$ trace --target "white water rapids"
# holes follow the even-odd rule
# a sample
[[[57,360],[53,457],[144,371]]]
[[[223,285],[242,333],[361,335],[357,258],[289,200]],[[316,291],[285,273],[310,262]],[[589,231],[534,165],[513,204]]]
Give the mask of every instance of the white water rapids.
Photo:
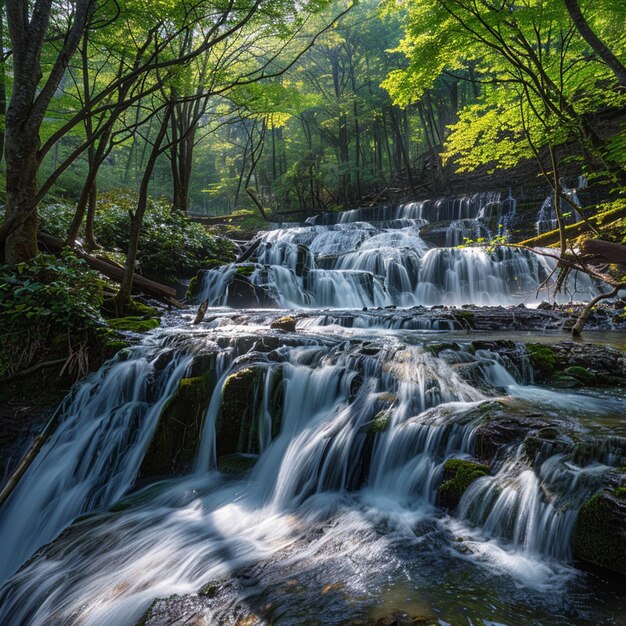
[[[319,311],[299,321],[296,333],[270,330],[269,323],[286,312],[209,310],[205,324],[192,327],[193,311],[170,314],[164,325],[80,383],[60,409],[59,426],[0,510],[0,624],[10,626],[134,626],[144,615],[147,624],[212,624],[253,625],[378,624],[399,610],[430,624],[620,624],[626,615],[620,595],[597,587],[571,566],[571,537],[580,506],[595,492],[617,458],[593,438],[607,435],[623,414],[624,390],[605,393],[539,388],[523,345],[512,343],[506,354],[475,345],[467,334],[448,346],[447,331],[463,328],[461,312],[435,321],[417,311],[361,311],[362,307],[407,306],[448,303],[513,304],[528,300],[552,270],[546,259],[506,249],[456,248],[464,237],[505,235],[515,220],[515,201],[494,193],[453,200],[326,216],[304,226],[268,231],[246,278],[285,307],[342,307],[343,311]],[[527,447],[518,440],[500,446],[490,459],[489,472],[471,484],[456,507],[441,508],[438,494],[447,460],[478,458],[477,444],[487,439],[485,415],[496,406],[525,423],[549,424],[589,443],[584,460],[567,451]],[[210,373],[210,387],[191,461],[183,472],[154,476],[143,473],[162,414],[184,379]],[[251,428],[237,423],[236,450],[251,470],[232,474],[221,467],[225,448],[222,415],[227,413],[227,382],[243,372],[254,373]],[[233,265],[204,273],[201,296],[213,306],[225,305],[239,269]],[[422,228],[445,221],[444,247],[435,247],[422,236]],[[579,279],[575,289],[592,288]]]

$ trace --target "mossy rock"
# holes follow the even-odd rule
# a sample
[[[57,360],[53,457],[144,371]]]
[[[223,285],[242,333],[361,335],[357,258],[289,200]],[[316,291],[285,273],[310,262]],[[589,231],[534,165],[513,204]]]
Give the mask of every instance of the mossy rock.
[[[231,455],[223,456],[218,460],[218,470],[223,473],[233,476],[240,476],[250,471],[256,463],[258,459],[258,455],[242,454],[235,454]]]
[[[551,377],[557,368],[558,360],[557,354],[550,348],[541,344],[529,343],[526,346],[531,364],[537,373],[539,378],[546,379]]]
[[[444,464],[443,475],[442,482],[438,490],[438,498],[439,504],[443,507],[451,510],[457,507],[464,493],[474,481],[482,477],[489,475],[489,466],[474,461],[463,459],[449,459]]]
[[[194,276],[190,280],[187,287],[185,294],[185,298],[188,300],[192,300],[198,295],[198,291],[201,283],[200,278],[204,271],[205,270],[201,270]]]
[[[438,342],[436,343],[430,343],[425,346],[425,350],[431,354],[435,356],[439,355],[442,351],[446,350],[459,351],[460,349],[460,344],[453,342]]]
[[[172,475],[182,475],[190,470],[196,455],[203,424],[215,379],[213,372],[205,375],[181,380],[176,391],[166,403],[159,416],[157,425],[140,470],[140,477],[150,477]]]
[[[565,374],[566,374],[576,379],[582,383],[586,385],[591,385],[591,386],[599,384],[598,376],[590,371],[588,368],[580,366],[572,366],[565,369]]]
[[[256,270],[258,266],[255,264],[250,263],[248,264],[237,264],[235,268],[236,273],[240,276],[249,278]]]
[[[226,378],[222,390],[222,404],[216,420],[216,441],[218,457],[240,453],[248,453],[255,454],[259,452],[259,418],[262,412],[263,388],[267,368],[252,366],[238,370]],[[282,420],[282,368],[278,368],[273,371],[270,387],[269,409],[272,416],[272,438],[278,435]]]
[[[572,540],[572,546],[573,556],[577,559],[618,573],[626,577],[626,501],[624,497],[626,490],[622,487],[614,491],[606,489],[596,494],[585,503],[579,513]]]
[[[124,331],[128,331],[138,333],[144,333],[159,327],[159,319],[151,318],[146,319],[142,317],[130,316],[121,318],[111,319],[108,320],[108,325],[115,330]]]
[[[561,373],[556,373],[551,379],[551,384],[557,388],[566,389],[580,388],[582,385],[581,381],[573,376],[567,374]]]
[[[295,332],[296,330],[297,321],[295,317],[291,316],[284,316],[275,320],[270,324],[270,328],[280,330],[286,332]]]
[[[365,432],[368,434],[375,434],[383,432],[387,430],[389,426],[391,419],[391,409],[387,409],[385,410],[379,411],[372,421],[368,422],[365,426]]]

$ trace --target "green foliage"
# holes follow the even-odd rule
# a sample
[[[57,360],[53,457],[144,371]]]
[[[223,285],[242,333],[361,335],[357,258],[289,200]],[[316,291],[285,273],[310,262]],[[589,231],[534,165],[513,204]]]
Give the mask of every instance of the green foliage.
[[[95,331],[102,325],[99,309],[102,299],[102,282],[97,273],[89,269],[85,263],[66,250],[60,259],[49,255],[39,255],[27,263],[0,267],[0,340],[3,346],[0,359],[0,375],[10,374],[28,366],[34,361],[40,359],[49,351],[55,354],[66,354],[69,347],[95,337]]]
[[[138,250],[138,269],[143,272],[164,277],[188,276],[206,267],[207,259],[219,259],[223,264],[234,260],[234,246],[230,241],[210,235],[202,225],[190,221],[183,213],[171,210],[168,202],[164,200],[151,200],[145,215]],[[129,212],[135,209],[135,196],[129,193],[118,192],[107,194],[99,199],[94,226],[95,238],[105,249],[126,251],[131,223]],[[65,237],[74,212],[74,207],[60,204],[44,207],[41,211],[41,229],[61,238]]]
[[[102,283],[97,272],[90,270],[84,261],[78,258],[70,251],[63,251],[61,260],[49,255],[41,254],[28,263],[0,267],[0,315],[3,329],[8,329],[14,324],[19,326],[32,318],[47,319],[56,326],[78,329],[99,324],[101,320],[99,309],[102,299]]]

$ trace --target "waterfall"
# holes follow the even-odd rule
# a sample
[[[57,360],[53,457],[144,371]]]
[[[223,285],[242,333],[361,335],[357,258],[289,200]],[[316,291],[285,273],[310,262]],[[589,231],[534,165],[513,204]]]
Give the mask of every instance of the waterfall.
[[[167,324],[78,384],[58,410],[58,426],[0,510],[0,623],[14,625],[133,626],[142,619],[184,619],[223,624],[298,624],[323,623],[373,623],[411,602],[411,616],[439,623],[604,623],[606,601],[583,585],[570,564],[572,536],[581,509],[626,462],[626,448],[616,429],[623,412],[624,390],[561,389],[536,386],[542,371],[528,345],[512,337],[468,336],[468,321],[475,312],[441,305],[514,305],[539,301],[556,265],[548,249],[544,255],[500,245],[516,225],[516,201],[511,194],[488,193],[320,215],[302,224],[268,229],[248,262],[208,269],[197,282],[197,297],[210,305],[204,324],[190,326],[193,310],[169,313]],[[572,275],[563,298],[588,299],[595,289],[588,277]],[[460,489],[453,468],[470,467],[471,480]],[[491,245],[463,247],[465,239],[487,240]],[[514,307],[505,320],[518,319],[525,308]],[[578,382],[567,370],[560,383]]]
[[[237,269],[232,265],[207,271],[202,280],[199,297],[214,305],[242,306],[241,291],[247,281],[251,294],[243,297],[244,306],[292,308],[364,308],[394,306],[400,307],[467,304],[486,305],[534,304],[546,299],[554,280],[555,259],[516,248],[486,244],[498,237],[498,243],[506,240],[516,219],[516,202],[510,191],[507,196],[497,193],[481,193],[469,196],[409,203],[392,209],[388,207],[363,208],[339,213],[329,213],[309,219],[306,224],[287,228],[281,227],[265,232],[252,262]],[[587,299],[597,292],[589,277],[572,273],[562,300],[573,297]],[[536,222],[541,230],[552,219],[548,198]],[[482,243],[482,247],[459,247],[467,241]],[[441,239],[441,248],[427,242],[434,237]]]
[[[526,357],[507,358],[486,349],[445,350],[435,357],[426,344],[413,345],[395,341],[365,342],[357,337],[303,335],[296,343],[271,346],[256,334],[225,337],[218,328],[203,335],[164,332],[122,359],[114,360],[80,386],[62,408],[63,418],[53,438],[47,443],[0,514],[4,545],[2,570],[5,580],[44,543],[51,542],[7,581],[0,592],[0,620],[4,623],[47,624],[51,615],[64,623],[99,624],[135,624],[155,596],[192,593],[209,582],[262,559],[280,563],[330,518],[341,536],[348,537],[354,527],[343,514],[347,494],[376,521],[389,506],[432,518],[444,466],[449,458],[472,458],[477,430],[483,423],[483,407],[505,390],[533,399]],[[578,509],[609,468],[596,459],[580,467],[561,452],[530,459],[521,446],[502,453],[491,474],[474,482],[460,501],[458,519],[474,542],[488,550],[495,540],[515,558],[568,559],[569,539]],[[147,486],[134,494],[136,478],[161,411],[180,381],[208,362],[216,381],[203,419],[194,466],[188,475]],[[246,437],[239,436],[238,451],[255,464],[245,479],[226,480],[215,471],[224,448],[217,420],[225,409],[227,380],[245,370],[257,382],[236,394],[253,393]],[[447,533],[461,532],[443,519],[438,543],[452,541]],[[282,392],[279,410],[272,401],[276,379]]]

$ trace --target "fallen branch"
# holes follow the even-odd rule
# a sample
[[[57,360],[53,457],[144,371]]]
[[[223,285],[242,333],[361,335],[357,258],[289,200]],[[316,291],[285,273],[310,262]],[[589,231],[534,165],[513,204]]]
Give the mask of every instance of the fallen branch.
[[[156,282],[135,273],[133,277],[132,287],[164,302],[178,308],[184,308],[182,304],[176,298],[176,289]],[[124,269],[112,262],[99,258],[95,257],[80,250],[75,250],[76,255],[85,260],[89,266],[115,281],[122,282],[124,275]],[[65,247],[65,242],[57,238],[46,233],[40,232],[38,237],[42,244],[51,251],[57,252],[61,250]]]
[[[43,362],[37,364],[25,369],[6,377],[0,379],[0,383],[6,383],[27,376],[36,372],[42,369],[59,365],[65,364],[67,360],[67,356],[59,359]]]
[[[258,248],[261,242],[261,238],[259,237],[249,245],[247,249],[236,259],[235,263],[242,263],[249,259],[254,253]]]
[[[61,414],[61,409],[59,408],[54,413],[40,434],[36,437],[31,446],[3,488],[0,492],[0,507],[11,494],[45,442],[47,441],[54,430]]]

